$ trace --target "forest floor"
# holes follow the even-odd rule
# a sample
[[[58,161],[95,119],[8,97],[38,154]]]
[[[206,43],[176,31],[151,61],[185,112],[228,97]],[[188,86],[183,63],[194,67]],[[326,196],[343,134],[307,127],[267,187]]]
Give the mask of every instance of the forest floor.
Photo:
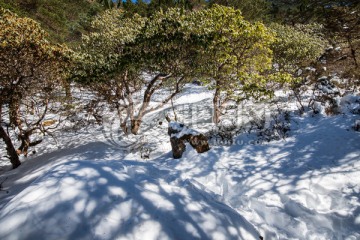
[[[189,146],[181,159],[173,159],[164,115],[173,111],[170,106],[148,115],[138,136],[124,136],[119,130],[117,120],[109,113],[102,126],[91,126],[75,132],[60,132],[56,141],[46,141],[37,147],[37,154],[22,159],[23,165],[12,171],[7,162],[1,161],[0,180],[0,239],[230,239],[257,239],[261,236],[265,239],[340,239],[355,240],[360,238],[360,133],[353,130],[352,126],[360,117],[347,111],[356,104],[348,101],[349,97],[341,99],[342,114],[327,117],[324,113],[314,114],[308,112],[300,116],[295,103],[279,94],[280,103],[273,104],[245,102],[235,109],[230,107],[227,122],[242,126],[232,140],[232,144],[217,138],[211,138],[211,148],[207,153],[199,154]],[[188,84],[183,92],[174,102],[179,121],[206,134],[214,130],[211,120],[211,92],[204,87]],[[276,122],[270,113],[279,110],[288,114],[285,119],[279,118],[277,124],[285,124],[290,130],[283,134],[272,132],[281,138],[268,139],[254,130],[254,119],[265,119],[264,128]],[[149,159],[140,157],[144,150],[150,152]]]

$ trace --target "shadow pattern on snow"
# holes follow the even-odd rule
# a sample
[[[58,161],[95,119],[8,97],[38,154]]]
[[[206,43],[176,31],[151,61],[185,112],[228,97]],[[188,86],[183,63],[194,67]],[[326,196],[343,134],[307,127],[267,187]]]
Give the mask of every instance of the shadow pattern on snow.
[[[360,135],[349,130],[353,119],[339,116],[335,117],[313,119],[313,121],[299,123],[298,129],[292,128],[296,132],[296,137],[261,145],[234,145],[230,147],[214,147],[209,152],[199,155],[193,151],[187,151],[183,158],[178,160],[173,159],[169,160],[168,156],[164,156],[157,159],[158,164],[180,171],[183,178],[193,179],[207,186],[212,191],[224,202],[238,210],[246,217],[256,215],[253,219],[247,218],[251,223],[258,227],[265,239],[282,239],[286,238],[307,239],[357,239],[360,235],[360,208],[359,204],[360,199],[356,180],[360,172]],[[351,179],[340,179],[343,174]]]
[[[75,159],[57,164],[44,175],[40,177],[23,191],[12,199],[0,212],[0,226],[7,226],[0,228],[0,239],[139,239],[258,239],[258,234],[254,227],[233,209],[217,201],[209,194],[189,181],[179,180],[179,174],[166,168],[160,169],[153,164],[148,162],[101,160],[106,157],[105,146],[100,144],[100,148],[89,148],[91,144],[71,151],[62,158]],[[94,158],[98,160],[85,160]]]

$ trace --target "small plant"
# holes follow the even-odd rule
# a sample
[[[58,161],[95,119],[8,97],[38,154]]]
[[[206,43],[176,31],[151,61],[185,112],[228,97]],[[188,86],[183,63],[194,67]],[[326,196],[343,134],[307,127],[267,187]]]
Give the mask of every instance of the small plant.
[[[270,118],[267,120],[264,115],[263,118],[251,122],[252,126],[251,130],[256,130],[258,137],[258,142],[269,142],[274,140],[278,140],[285,139],[288,135],[291,129],[290,123],[291,119],[290,112],[282,109],[279,106],[276,111],[270,114]]]
[[[340,97],[340,92],[338,88],[324,76],[324,77],[319,78],[318,80],[315,84],[313,92],[312,97],[309,102],[309,107],[313,110],[314,114],[317,114],[323,111],[324,111],[326,115],[335,115],[340,113],[340,103],[338,100],[339,95]]]
[[[229,122],[221,124],[215,127],[206,134],[206,135],[210,142],[214,145],[224,145],[229,146],[234,144],[234,138],[244,131],[244,129],[242,126],[238,126],[235,122],[236,121],[229,121]]]
[[[150,159],[150,154],[152,151],[152,149],[148,147],[143,146],[143,148],[142,146],[140,150],[141,158],[144,159]]]

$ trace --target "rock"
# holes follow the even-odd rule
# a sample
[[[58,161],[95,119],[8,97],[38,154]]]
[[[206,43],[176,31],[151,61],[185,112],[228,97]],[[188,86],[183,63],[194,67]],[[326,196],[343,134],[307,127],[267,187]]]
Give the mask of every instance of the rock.
[[[200,135],[190,136],[189,141],[190,145],[199,153],[203,153],[209,150],[210,150],[207,137],[202,134],[198,134]]]
[[[171,137],[170,140],[172,148],[173,156],[176,159],[181,158],[183,153],[185,152],[186,148],[186,146],[183,140],[175,137]]]

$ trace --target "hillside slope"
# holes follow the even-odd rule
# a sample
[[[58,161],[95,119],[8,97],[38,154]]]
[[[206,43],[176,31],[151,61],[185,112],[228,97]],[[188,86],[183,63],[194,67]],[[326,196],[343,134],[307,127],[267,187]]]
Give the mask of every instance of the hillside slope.
[[[33,19],[39,22],[44,29],[49,33],[51,40],[60,43],[65,43],[71,44],[81,39],[81,34],[89,30],[91,19],[98,13],[105,9],[95,1],[79,0],[0,0],[0,7],[13,11],[21,16],[25,16]]]

